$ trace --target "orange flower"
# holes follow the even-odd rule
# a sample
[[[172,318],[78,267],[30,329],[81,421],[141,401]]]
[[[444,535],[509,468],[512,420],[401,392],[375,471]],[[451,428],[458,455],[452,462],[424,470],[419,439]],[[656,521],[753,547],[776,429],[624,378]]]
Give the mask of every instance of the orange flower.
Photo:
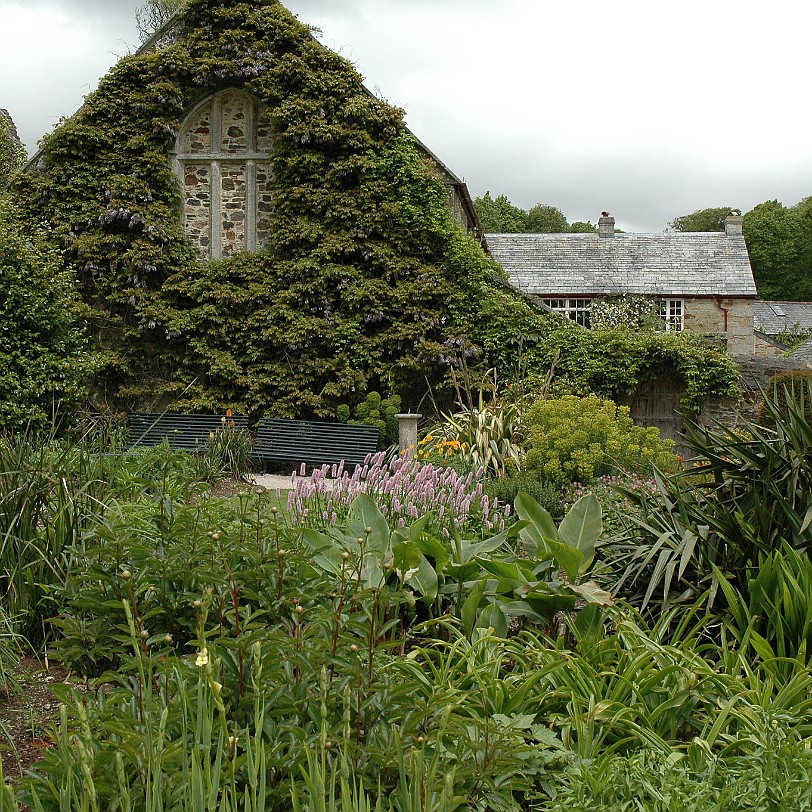
[[[230,408],[226,410],[226,417],[228,418],[232,417],[233,413],[231,409]]]

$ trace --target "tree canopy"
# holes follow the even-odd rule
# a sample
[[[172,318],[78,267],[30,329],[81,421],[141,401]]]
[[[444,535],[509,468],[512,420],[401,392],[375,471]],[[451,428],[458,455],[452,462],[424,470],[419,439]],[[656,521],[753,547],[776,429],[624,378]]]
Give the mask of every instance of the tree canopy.
[[[489,191],[484,196],[476,198],[475,205],[484,232],[489,233],[591,233],[597,230],[590,222],[577,222],[570,224],[561,210],[551,205],[539,203],[526,211],[512,204],[504,194],[492,199]]]
[[[725,219],[734,208],[727,206],[698,210],[690,214],[677,217],[668,224],[673,230],[681,232],[725,232]]]
[[[485,195],[475,200],[475,205],[483,230],[487,233],[517,233],[527,231],[527,212],[513,205],[504,194],[493,199],[488,191]]]
[[[744,215],[743,229],[759,294],[764,299],[812,301],[812,197],[808,197],[791,207],[786,207],[777,200],[767,201],[758,205]]]

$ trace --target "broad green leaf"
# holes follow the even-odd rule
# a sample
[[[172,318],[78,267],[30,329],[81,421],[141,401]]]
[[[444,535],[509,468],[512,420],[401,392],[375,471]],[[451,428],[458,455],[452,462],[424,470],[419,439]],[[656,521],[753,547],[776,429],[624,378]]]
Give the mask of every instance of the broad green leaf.
[[[562,521],[558,529],[558,538],[562,541],[575,547],[581,551],[584,557],[581,565],[581,572],[585,571],[591,564],[594,558],[595,545],[602,532],[602,520],[600,504],[593,494],[589,494],[576,501]]]
[[[609,606],[614,604],[612,594],[603,589],[593,581],[580,584],[571,584],[566,587],[573,591],[589,603],[604,606]]]
[[[460,613],[464,632],[469,639],[474,628],[479,611],[479,606],[485,591],[487,583],[484,578],[477,582],[464,601]]]
[[[422,553],[429,558],[433,559],[435,563],[435,567],[438,573],[443,571],[449,559],[449,555],[447,547],[438,539],[426,533],[422,533],[417,538],[413,539]]]
[[[483,569],[500,579],[506,579],[521,584],[527,583],[525,575],[517,564],[513,563],[486,559],[476,559]]]
[[[514,600],[502,602],[502,610],[510,617],[518,617],[525,618],[533,623],[541,625],[547,622],[547,618],[540,615],[525,601]]]
[[[481,611],[474,627],[484,629],[493,628],[496,635],[500,637],[506,637],[508,630],[508,622],[506,616],[497,602],[492,602]]]
[[[578,548],[562,542],[546,539],[545,543],[549,552],[553,555],[556,565],[566,573],[570,581],[574,582],[581,571],[584,555]]]
[[[525,492],[519,492],[514,501],[514,506],[518,517],[528,523],[520,531],[520,537],[526,547],[529,554],[533,557],[537,556],[538,552],[546,548],[546,539],[558,540],[558,534],[553,520],[549,513],[534,499]]]
[[[408,585],[414,589],[426,603],[431,603],[436,599],[438,592],[438,578],[436,572],[430,563],[422,554],[417,571],[407,581]]]
[[[604,637],[604,613],[598,603],[590,603],[579,612],[578,612],[573,624],[574,630],[581,649],[590,648]]]
[[[366,494],[360,494],[352,501],[346,522],[346,529],[348,534],[357,539],[365,539],[365,549],[375,554],[382,562],[389,550],[390,532],[388,524],[375,501]]]
[[[399,578],[406,578],[411,577],[412,572],[418,569],[423,556],[417,544],[412,541],[407,541],[394,544],[392,548],[393,564]]]
[[[559,612],[573,609],[576,602],[576,596],[573,594],[566,594],[535,591],[525,596],[525,600],[534,612],[543,617],[545,623],[550,623],[555,615]]]

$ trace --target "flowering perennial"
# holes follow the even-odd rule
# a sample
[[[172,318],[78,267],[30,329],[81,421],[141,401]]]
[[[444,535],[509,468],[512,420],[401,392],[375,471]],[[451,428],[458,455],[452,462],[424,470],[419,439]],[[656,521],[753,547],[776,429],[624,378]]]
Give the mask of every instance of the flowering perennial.
[[[354,498],[362,493],[373,496],[391,525],[404,526],[429,513],[432,524],[442,529],[444,535],[449,536],[453,530],[481,528],[489,532],[504,529],[505,507],[496,499],[491,500],[483,493],[481,468],[464,476],[451,468],[438,466],[418,460],[409,452],[387,462],[385,451],[369,455],[362,466],[357,464],[351,475],[342,464],[315,469],[309,477],[294,474],[294,487],[288,498],[288,508],[294,525],[334,526],[340,516],[345,516]]]

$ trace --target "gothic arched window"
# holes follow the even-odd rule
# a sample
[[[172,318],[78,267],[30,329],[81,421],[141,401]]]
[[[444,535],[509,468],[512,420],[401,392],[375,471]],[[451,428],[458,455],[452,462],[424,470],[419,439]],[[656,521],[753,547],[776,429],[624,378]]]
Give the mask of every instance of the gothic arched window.
[[[182,219],[185,231],[197,248],[201,260],[217,259],[231,256],[241,251],[253,251],[263,248],[268,242],[272,202],[269,159],[272,129],[268,108],[252,95],[239,90],[224,90],[200,103],[185,119],[177,139],[173,165],[183,191]]]

